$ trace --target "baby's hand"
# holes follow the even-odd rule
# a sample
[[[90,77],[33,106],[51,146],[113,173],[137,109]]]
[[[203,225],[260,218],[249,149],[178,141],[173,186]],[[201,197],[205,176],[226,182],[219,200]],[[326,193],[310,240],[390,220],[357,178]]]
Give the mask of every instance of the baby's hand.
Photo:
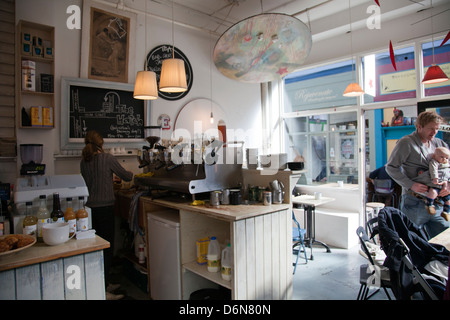
[[[438,185],[442,185],[442,183],[441,181],[440,183],[438,178],[434,178],[432,181],[432,183]]]

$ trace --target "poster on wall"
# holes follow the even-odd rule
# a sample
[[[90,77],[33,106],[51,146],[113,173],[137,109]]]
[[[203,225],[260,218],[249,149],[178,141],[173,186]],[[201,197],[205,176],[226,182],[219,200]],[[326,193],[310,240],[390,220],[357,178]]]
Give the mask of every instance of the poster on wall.
[[[124,83],[132,83],[134,80],[135,39],[136,19],[136,14],[122,11],[96,3],[91,0],[83,0],[83,18],[81,52],[80,77],[98,80],[119,82]]]

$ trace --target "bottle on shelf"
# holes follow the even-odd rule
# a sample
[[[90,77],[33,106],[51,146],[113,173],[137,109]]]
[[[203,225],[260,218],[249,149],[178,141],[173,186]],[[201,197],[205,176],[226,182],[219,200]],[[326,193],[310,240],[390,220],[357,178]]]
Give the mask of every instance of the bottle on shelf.
[[[227,281],[231,281],[232,263],[232,256],[231,245],[229,242],[227,246],[222,252],[221,261],[221,273],[222,279]]]
[[[77,226],[77,231],[86,231],[89,229],[88,222],[88,214],[85,208],[84,198],[85,197],[82,196],[78,197],[79,201],[79,208],[76,214]]]
[[[51,213],[51,219],[53,223],[60,222],[64,222],[64,214],[62,210],[61,211],[61,206],[60,202],[59,193],[53,193],[53,210]]]
[[[216,237],[211,237],[211,239],[208,246],[207,263],[207,270],[210,272],[216,272],[220,271],[220,246]]]
[[[26,215],[23,221],[23,234],[30,235],[34,236],[35,238],[37,235],[37,218],[33,213],[32,202],[26,202],[26,211],[25,215]]]
[[[76,215],[73,209],[72,200],[72,198],[68,197],[70,198],[66,198],[66,210],[64,214],[64,219],[69,225],[69,236],[71,237],[76,231]]]
[[[40,202],[39,207],[37,213],[37,220],[38,218],[37,227],[37,237],[38,241],[43,241],[42,228],[44,224],[50,223],[50,213],[47,207],[47,202],[46,195],[40,195],[39,200]]]

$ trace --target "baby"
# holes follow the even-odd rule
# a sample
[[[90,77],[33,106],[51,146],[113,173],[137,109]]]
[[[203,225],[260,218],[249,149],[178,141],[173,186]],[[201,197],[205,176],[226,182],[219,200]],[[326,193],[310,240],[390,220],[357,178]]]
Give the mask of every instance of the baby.
[[[447,188],[448,182],[450,178],[450,168],[449,166],[450,150],[444,147],[437,147],[432,157],[429,162],[429,170],[431,181],[430,187],[426,196],[426,204],[428,213],[434,215],[436,212],[433,203],[438,196],[439,191],[443,188]],[[441,215],[446,221],[449,221],[450,203],[450,195],[448,195],[440,198],[444,201],[444,206]]]

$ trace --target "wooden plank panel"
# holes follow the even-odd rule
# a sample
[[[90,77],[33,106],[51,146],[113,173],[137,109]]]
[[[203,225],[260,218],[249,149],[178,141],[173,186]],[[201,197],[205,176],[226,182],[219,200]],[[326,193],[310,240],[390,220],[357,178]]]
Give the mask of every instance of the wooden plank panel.
[[[264,247],[263,243],[264,235],[264,220],[263,216],[258,216],[254,218],[255,222],[255,245],[256,243],[255,252],[255,266],[256,288],[256,299],[265,299],[264,280]]]
[[[236,279],[235,282],[235,289],[236,293],[235,295],[237,300],[247,300],[246,271],[246,249],[245,226],[245,220],[240,220],[235,223],[235,248],[234,252],[235,262],[235,267],[236,271],[234,275]]]
[[[287,230],[286,229],[286,216],[285,212],[279,212],[279,218],[280,250],[280,271],[279,275],[280,285],[280,299],[286,300],[287,296],[287,291],[286,293],[288,279],[286,274],[290,272],[287,267],[287,255],[286,246],[288,246],[286,239]]]
[[[273,299],[273,289],[272,291],[273,286],[272,281],[272,237],[272,219],[270,215],[263,215],[263,230],[264,234],[263,243],[264,259],[263,264],[264,272],[263,270],[264,282],[264,299],[269,300]]]
[[[15,295],[17,300],[41,300],[41,295],[40,272],[40,268],[39,264],[32,265],[15,269],[16,275],[16,281],[15,285],[17,294]]]
[[[75,255],[77,256],[65,257],[63,264],[64,268],[65,300],[86,300],[86,284],[84,280],[85,278],[85,272],[84,259],[83,255]]]
[[[271,231],[272,243],[272,281],[273,299],[278,300],[281,298],[280,293],[280,282],[279,275],[281,271],[280,268],[280,243],[279,222],[279,214],[280,213],[276,212],[271,215],[272,221]]]
[[[105,300],[105,286],[103,250],[99,251],[92,252],[84,255],[84,267],[86,279],[86,299],[91,300]]]
[[[64,300],[64,286],[65,286],[63,274],[63,260],[61,259],[51,261],[42,263],[41,266],[41,273],[42,283],[41,281],[42,299],[45,300]]]
[[[8,270],[6,271],[0,272],[0,300],[14,300],[16,299],[15,278],[15,270]]]
[[[256,275],[255,252],[256,246],[255,241],[254,218],[250,218],[245,220],[245,227],[246,249],[246,262],[247,268],[246,266],[247,278],[247,298],[245,299],[252,300],[256,299]]]

